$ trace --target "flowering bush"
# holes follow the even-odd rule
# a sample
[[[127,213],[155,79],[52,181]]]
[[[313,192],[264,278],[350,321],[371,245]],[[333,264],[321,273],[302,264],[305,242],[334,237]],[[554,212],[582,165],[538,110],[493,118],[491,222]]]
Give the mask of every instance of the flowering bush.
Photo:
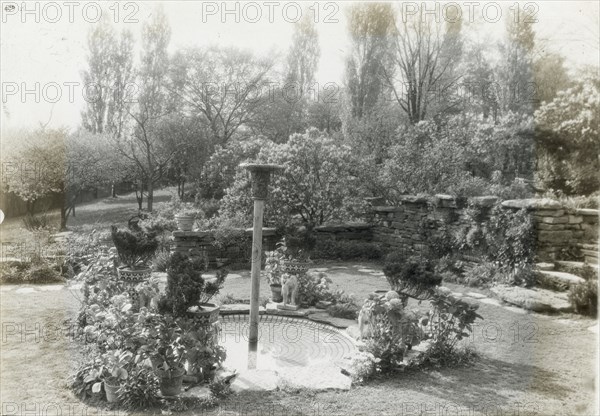
[[[377,366],[378,371],[387,372],[399,366],[402,362],[407,349],[419,343],[423,337],[418,324],[418,317],[415,311],[405,311],[405,304],[394,291],[384,296],[372,296],[366,301],[362,309],[363,313],[370,317],[369,322],[370,336],[366,341],[366,350],[379,359]]]
[[[269,203],[265,210],[265,221],[284,226],[296,220],[311,227],[333,220],[353,218],[361,210],[363,203],[356,192],[358,188],[358,179],[353,173],[354,157],[350,148],[337,143],[331,138],[315,129],[311,129],[304,134],[294,134],[287,143],[268,146],[261,149],[257,156],[258,160],[282,165],[286,168],[283,174],[273,176],[270,191]],[[222,202],[221,215],[228,216],[241,212],[252,218],[252,202],[248,175],[239,169],[234,182],[227,190]]]
[[[431,341],[430,347],[425,354],[424,359],[432,363],[444,363],[444,361],[451,360],[456,346],[459,341],[468,337],[473,330],[473,325],[477,319],[484,319],[477,313],[478,305],[472,305],[464,301],[453,297],[448,290],[437,290],[431,300],[432,307],[428,313],[427,317],[423,319],[422,323]]]
[[[348,372],[354,384],[362,384],[374,375],[381,360],[369,352],[359,351],[348,357],[349,361],[349,368]]]
[[[309,272],[298,274],[298,284],[299,286],[298,291],[301,304],[312,306],[323,299],[327,301],[331,299],[331,294],[329,291],[329,286],[331,282],[331,279],[327,277],[325,273],[319,272],[307,271]]]

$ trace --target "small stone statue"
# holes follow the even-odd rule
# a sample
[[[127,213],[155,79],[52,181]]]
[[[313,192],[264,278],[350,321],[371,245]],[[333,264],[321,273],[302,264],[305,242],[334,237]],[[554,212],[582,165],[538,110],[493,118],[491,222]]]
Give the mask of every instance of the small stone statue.
[[[298,299],[298,280],[296,274],[291,274],[286,280],[282,286],[283,304],[287,305],[288,303],[292,305],[297,305]]]

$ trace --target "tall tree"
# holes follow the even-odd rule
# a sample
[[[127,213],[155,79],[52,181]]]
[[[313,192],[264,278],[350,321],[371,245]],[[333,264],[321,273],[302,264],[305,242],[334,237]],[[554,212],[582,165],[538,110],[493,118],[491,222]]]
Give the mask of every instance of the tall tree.
[[[501,60],[497,73],[498,82],[500,89],[498,93],[500,109],[503,113],[512,112],[532,115],[535,102],[535,88],[533,74],[535,35],[533,28],[533,21],[525,17],[524,11],[520,8],[513,13],[506,15],[506,33],[505,40],[500,44]]]
[[[94,188],[114,180],[114,175],[123,171],[119,169],[118,159],[109,151],[107,134],[93,134],[86,131],[78,131],[73,134],[68,134],[65,128],[53,130],[40,129],[22,135],[19,151],[15,152],[12,163],[27,168],[6,176],[8,190],[16,194],[28,204],[29,212],[34,213],[33,205],[43,197],[58,196],[61,202],[60,210],[61,216],[60,228],[65,230],[70,214],[75,213],[75,204],[82,191]]]
[[[246,126],[253,118],[256,112],[272,94],[272,86],[268,78],[268,74],[273,65],[273,60],[257,58],[249,52],[233,47],[222,48],[211,47],[207,49],[195,48],[179,52],[174,56],[171,78],[171,92],[185,104],[182,111],[204,117],[211,133],[211,140],[214,145],[225,145],[242,126]]]
[[[141,209],[141,198],[145,186],[147,193],[147,211],[153,211],[153,194],[155,185],[162,177],[165,172],[166,167],[177,152],[177,148],[171,148],[161,141],[162,135],[157,134],[164,117],[172,110],[169,101],[170,97],[167,85],[169,69],[169,58],[167,50],[171,34],[171,30],[164,11],[159,7],[154,12],[150,21],[142,27],[142,44],[141,61],[137,79],[139,87],[139,93],[136,106],[128,110],[133,125],[131,133],[118,138],[116,142],[118,151],[138,168],[138,202]]]
[[[394,58],[396,74],[384,69],[384,73],[388,84],[392,89],[394,98],[413,124],[425,119],[429,115],[433,116],[446,114],[455,110],[458,103],[453,93],[460,78],[456,72],[456,68],[462,54],[461,23],[460,15],[449,16],[442,22],[437,22],[434,17],[423,15],[424,11],[421,7],[418,13],[396,19],[396,35],[394,41]]]
[[[486,54],[487,46],[489,43],[489,39],[482,41],[471,41],[465,49],[460,68],[464,75],[461,81],[464,97],[462,108],[467,111],[477,114],[482,114],[484,119],[497,114],[499,104],[495,87],[495,76],[493,68]]]
[[[535,85],[535,105],[536,109],[545,103],[549,103],[553,101],[559,91],[567,89],[571,86],[571,80],[565,68],[565,58],[559,54],[550,52],[546,52],[536,57],[533,63],[533,78]]]
[[[286,83],[292,83],[298,86],[300,96],[304,96],[313,86],[315,80],[315,76],[320,56],[320,50],[317,31],[314,23],[309,13],[305,13],[299,22],[294,24],[294,28],[291,45],[287,57],[287,68]]]
[[[118,36],[107,19],[103,19],[89,31],[87,40],[88,52],[88,68],[82,72],[86,96],[86,107],[82,113],[82,124],[89,131],[93,133],[102,133],[106,132],[120,136],[123,128],[129,103],[133,99],[128,94],[133,85],[133,40],[131,32],[124,30]]]
[[[392,36],[394,25],[394,17],[391,4],[385,3],[354,3],[349,10],[349,16],[348,31],[350,36],[351,48],[346,60],[346,70],[345,77],[346,89],[349,97],[351,116],[360,118],[374,108],[381,94],[384,84],[384,68],[387,68],[388,73],[392,72],[389,50],[392,44]]]

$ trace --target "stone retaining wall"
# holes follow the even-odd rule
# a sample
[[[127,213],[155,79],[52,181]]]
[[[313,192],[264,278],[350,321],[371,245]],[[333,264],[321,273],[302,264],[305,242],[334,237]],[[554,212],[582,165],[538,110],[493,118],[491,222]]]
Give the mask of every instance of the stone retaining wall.
[[[537,245],[537,255],[542,260],[556,260],[567,255],[571,255],[588,263],[598,264],[598,229],[599,211],[595,209],[577,209],[567,208],[556,201],[528,199],[530,200],[521,200],[503,201],[502,206],[507,209],[516,210],[523,208],[532,213],[536,225]]]
[[[368,220],[372,226],[372,240],[381,243],[384,249],[393,250],[418,255],[423,253],[436,231],[454,231],[462,227],[473,225],[473,218],[466,214],[469,207],[479,207],[478,211],[480,215],[477,222],[482,222],[489,218],[489,211],[499,200],[495,197],[479,197],[467,199],[459,199],[446,195],[437,195],[433,197],[404,196],[398,206],[373,206],[368,214]],[[514,212],[525,208],[532,216],[536,227],[537,261],[551,261],[566,256],[597,264],[598,252],[598,210],[586,209],[568,209],[556,201],[548,200],[525,199],[501,202],[503,208]]]
[[[251,257],[252,237],[252,229],[245,230],[246,241],[242,244],[224,249],[217,248],[214,244],[215,239],[211,231],[185,231],[177,230],[172,233],[173,239],[171,246],[171,252],[183,252],[195,256],[208,259],[209,267],[213,267],[217,266],[217,258],[224,258],[228,259],[228,264],[249,265]],[[263,251],[274,250],[276,246],[277,238],[275,234],[275,230],[270,228],[263,228]]]
[[[338,225],[331,225],[315,227],[314,231],[317,239],[351,240],[368,241],[372,241],[373,237],[373,233],[371,224],[363,222],[361,223],[350,223]]]

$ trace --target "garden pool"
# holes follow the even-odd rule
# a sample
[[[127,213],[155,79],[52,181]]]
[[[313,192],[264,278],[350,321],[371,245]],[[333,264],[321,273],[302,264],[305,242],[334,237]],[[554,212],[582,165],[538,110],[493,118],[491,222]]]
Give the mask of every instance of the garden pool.
[[[321,362],[335,363],[356,350],[353,340],[341,330],[329,325],[316,322],[307,319],[274,315],[261,315],[259,322],[259,339],[255,349],[251,348],[248,343],[249,323],[249,315],[226,315],[220,317],[220,324],[219,343],[227,350],[227,357],[224,364],[227,368],[234,368],[240,370],[250,369],[265,370],[274,370],[293,367],[306,367]]]

